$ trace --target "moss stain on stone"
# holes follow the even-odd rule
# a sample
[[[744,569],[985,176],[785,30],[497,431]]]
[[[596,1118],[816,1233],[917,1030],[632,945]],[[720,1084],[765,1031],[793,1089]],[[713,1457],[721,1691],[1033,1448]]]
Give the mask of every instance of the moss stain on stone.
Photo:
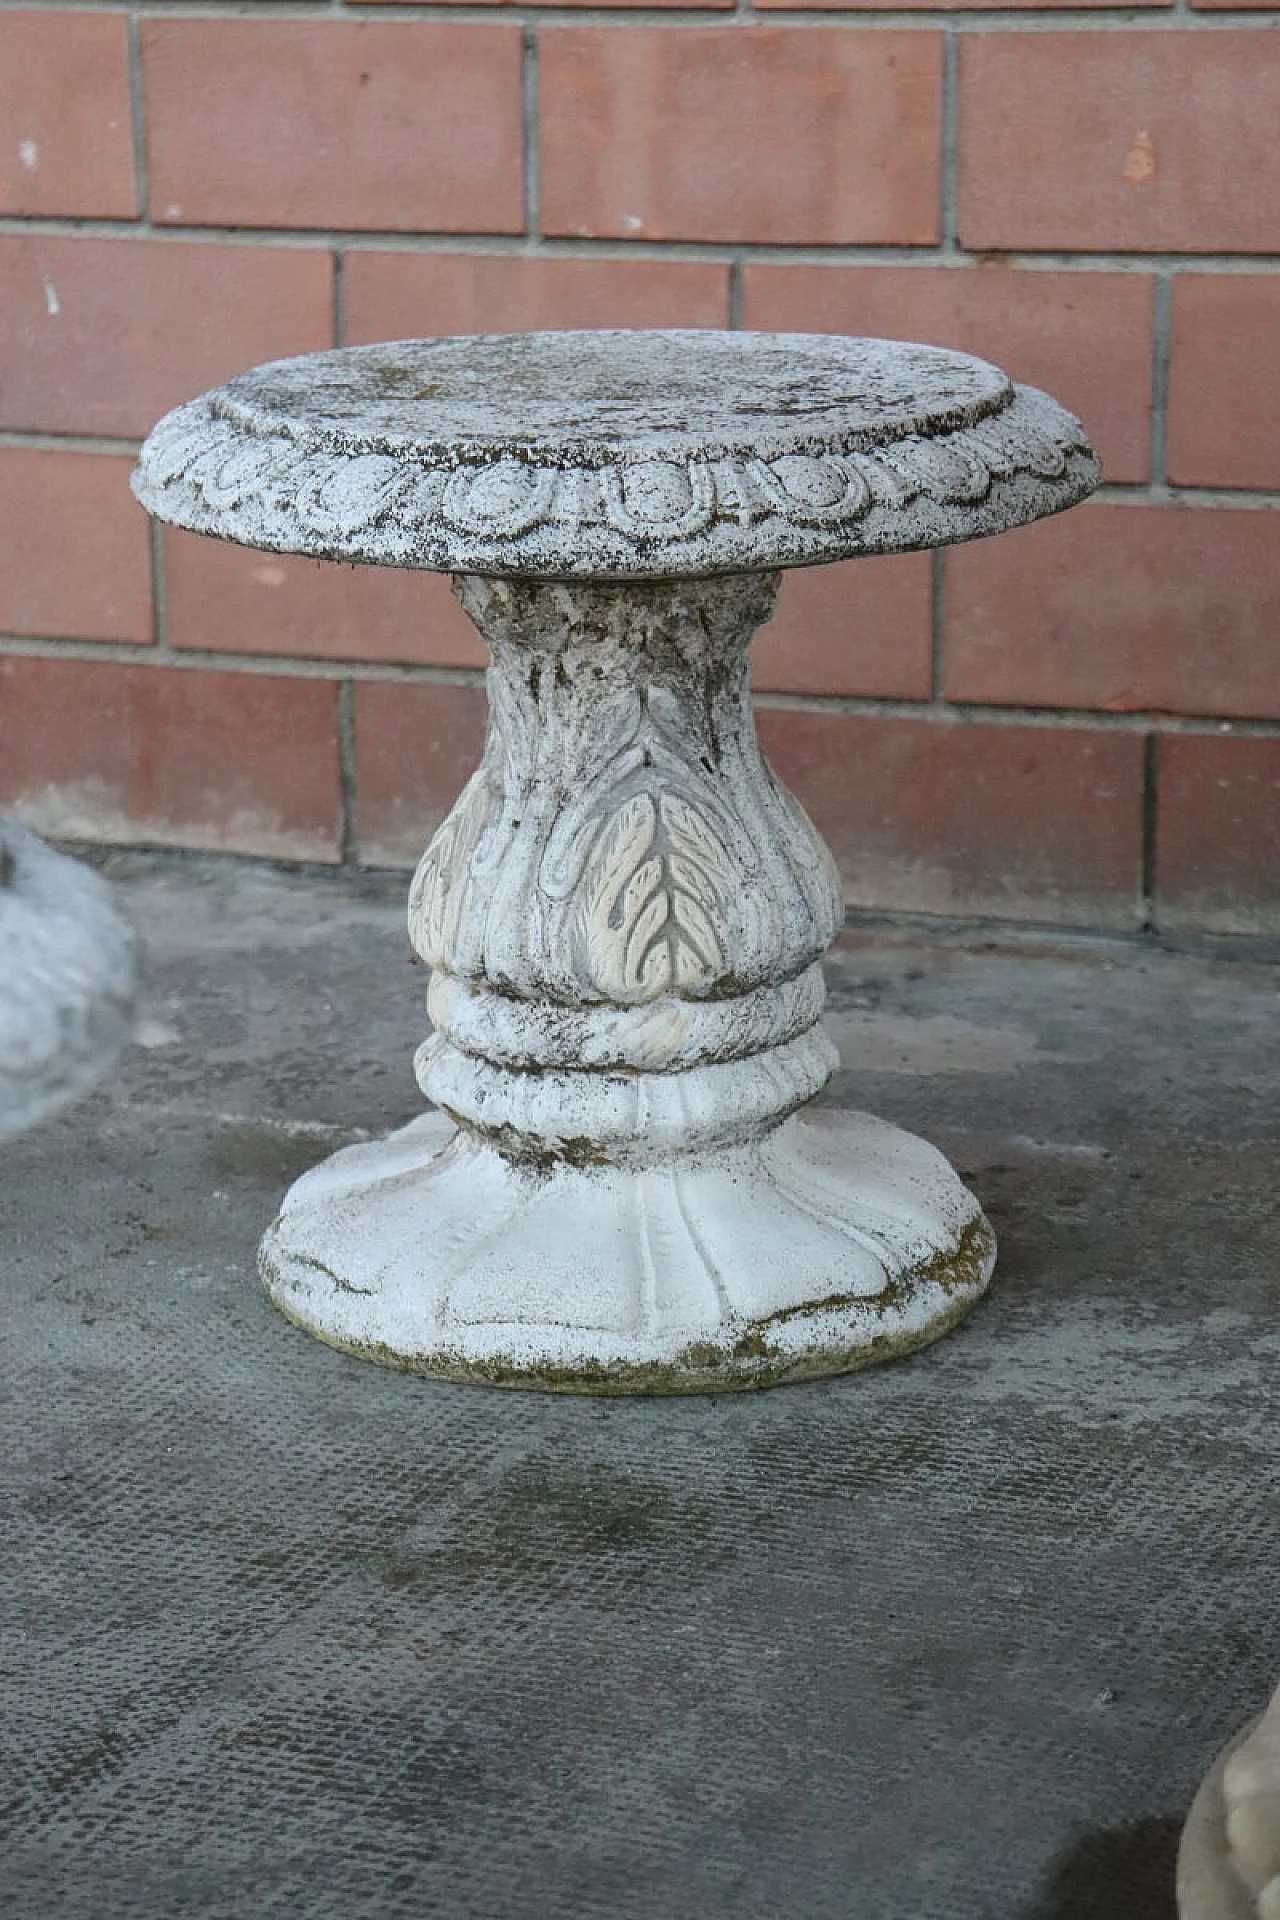
[[[855,1371],[918,1351],[952,1328],[984,1293],[996,1242],[988,1221],[979,1213],[962,1231],[955,1245],[896,1278],[877,1295],[836,1295],[785,1310],[749,1327],[729,1344],[702,1340],[685,1346],[671,1361],[613,1364],[589,1359],[571,1366],[545,1365],[500,1355],[472,1361],[443,1349],[417,1356],[396,1352],[383,1343],[342,1340],[292,1310],[273,1261],[261,1256],[262,1275],[274,1302],[292,1323],[338,1350],[400,1371],[458,1383],[593,1396],[660,1396],[752,1390]],[[840,1313],[865,1316],[868,1327],[888,1309],[901,1311],[910,1300],[938,1296],[939,1306],[923,1326],[871,1334],[863,1339],[791,1353],[768,1340],[768,1328],[806,1314]]]
[[[459,1126],[492,1146],[520,1170],[536,1175],[549,1175],[562,1165],[578,1169],[607,1167],[613,1163],[609,1152],[600,1142],[587,1136],[568,1136],[551,1140],[518,1132],[508,1124],[487,1128],[445,1106],[441,1108]]]

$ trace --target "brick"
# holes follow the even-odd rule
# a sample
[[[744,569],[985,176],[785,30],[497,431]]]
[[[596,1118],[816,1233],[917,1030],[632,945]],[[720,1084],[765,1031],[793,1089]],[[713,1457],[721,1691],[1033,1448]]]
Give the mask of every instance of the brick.
[[[1045,12],[1061,8],[1113,9],[1122,4],[1130,11],[1127,0],[895,0],[894,11],[954,11],[977,12],[998,8],[1002,10]],[[846,11],[881,10],[881,0],[820,0],[822,11]],[[764,11],[778,11],[796,8],[811,9],[812,0],[754,0],[755,8]],[[1132,0],[1133,6],[1141,8],[1171,6],[1174,0]],[[1251,0],[1251,4],[1275,4],[1277,0]],[[1220,4],[1230,4],[1230,0],[1220,0]]]
[[[360,863],[372,866],[413,867],[480,760],[484,743],[486,704],[480,686],[420,683],[364,682],[356,685],[355,717],[357,837]]]
[[[276,19],[152,19],[142,22],[152,214],[159,221],[275,227],[514,232],[523,229],[522,29],[514,24]]]
[[[821,28],[639,27],[549,27],[541,33],[543,231],[559,234],[791,244],[932,243],[938,236],[942,38],[924,30],[851,32]]]
[[[926,700],[931,691],[932,615],[931,561],[927,553],[861,559],[855,563],[792,570],[784,574],[777,615],[758,635],[751,652],[752,681],[756,690]]]
[[[973,249],[1038,248],[1248,252],[1280,249],[1280,146],[1273,134],[1280,117],[1280,36],[1248,30],[1233,31],[987,33],[963,36],[960,67],[959,237]]]
[[[338,857],[340,804],[334,683],[319,680],[28,657],[0,658],[0,798],[36,828],[59,836],[108,843],[150,843],[324,861]]]
[[[134,176],[127,26],[124,16],[61,11],[48,13],[32,10],[0,12],[0,216],[132,217],[138,212]]]
[[[728,267],[722,264],[605,258],[556,258],[523,255],[368,252],[352,251],[346,255],[344,285],[347,339],[353,343],[431,335],[585,327],[725,327],[728,323]]]
[[[1168,447],[1169,478],[1177,484],[1262,488],[1280,488],[1280,369],[1275,346],[1280,334],[1280,274],[1193,274],[1176,275],[1173,288]]]
[[[107,239],[33,235],[0,235],[0,426],[10,429],[141,437],[167,409],[261,361],[332,344],[332,260],[322,251],[165,240]]]
[[[169,643],[179,649],[352,661],[482,667],[488,659],[481,641],[440,574],[374,567],[353,567],[255,551],[166,528],[164,535],[166,630]]]
[[[689,5],[689,0],[535,0],[540,5],[554,5],[558,10],[588,7],[593,9],[631,8],[643,6],[648,10],[682,10]],[[469,5],[474,4],[495,6],[515,4],[515,0],[437,0],[441,4]],[[697,0],[698,6],[713,10],[732,10],[736,0]],[[388,0],[348,0],[353,6],[387,4]],[[390,4],[418,4],[420,0],[389,0]],[[1151,4],[1154,0],[1137,0],[1137,4]],[[1067,4],[1069,0],[1061,0],[1061,4]],[[1115,4],[1115,0],[1106,0],[1110,4]],[[1087,0],[1090,5],[1095,0]]]
[[[1267,511],[1100,504],[1010,534],[950,551],[946,558],[944,687],[947,697],[958,701],[1062,707],[1280,717],[1280,679],[1275,668],[1275,635],[1280,622],[1280,522]]]
[[[13,635],[149,644],[152,638],[150,558],[147,522],[128,491],[131,456],[0,447],[0,631]]]
[[[1140,884],[1143,751],[1141,737],[1113,731],[976,724],[764,708],[757,714],[762,744],[772,765],[805,806],[837,856],[850,904],[893,910],[1005,917],[1065,924],[1131,927],[1135,921]]]
[[[929,341],[993,359],[1016,379],[1049,390],[1083,419],[1101,456],[1108,479],[1135,483],[1149,477],[1153,280],[1147,273],[1029,271],[995,263],[957,267],[748,264],[744,270],[744,324],[753,328],[846,333]]]
[[[1162,735],[1158,741],[1157,776],[1156,900],[1159,925],[1241,934],[1280,934],[1280,739],[1231,735],[1225,732],[1213,735]]]

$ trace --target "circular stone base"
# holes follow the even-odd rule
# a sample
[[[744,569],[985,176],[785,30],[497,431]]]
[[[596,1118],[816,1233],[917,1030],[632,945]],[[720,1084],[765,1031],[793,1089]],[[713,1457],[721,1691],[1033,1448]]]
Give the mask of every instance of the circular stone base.
[[[260,1268],[270,1297],[293,1322],[340,1349],[396,1367],[461,1381],[590,1393],[672,1393],[755,1387],[861,1367],[912,1350],[945,1332],[985,1290],[995,1261],[994,1235],[974,1199],[931,1145],[868,1115],[825,1112],[794,1117],[759,1141],[694,1157],[631,1166],[515,1163],[433,1111],[379,1143],[347,1148],[295,1183],[260,1249]]]

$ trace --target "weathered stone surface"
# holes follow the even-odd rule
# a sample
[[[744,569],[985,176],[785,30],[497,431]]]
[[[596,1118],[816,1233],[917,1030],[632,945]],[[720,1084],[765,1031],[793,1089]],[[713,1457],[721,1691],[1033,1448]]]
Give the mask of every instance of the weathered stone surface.
[[[750,1386],[858,1365],[934,1338],[983,1291],[995,1244],[977,1205],[933,1148],[866,1115],[792,1118],[827,1083],[839,1057],[822,1024],[821,956],[843,920],[839,883],[821,839],[759,757],[745,659],[753,629],[773,610],[775,574],[667,582],[567,583],[459,575],[455,588],[490,645],[490,728],[483,762],[421,861],[409,896],[410,939],[433,971],[428,1003],[435,1030],[416,1056],[420,1085],[438,1109],[385,1142],[347,1152],[295,1185],[262,1250],[263,1274],[275,1301],[302,1325],[355,1352],[462,1379],[622,1392]]]
[[[636,578],[764,569],[950,543],[1021,524],[1076,503],[1096,486],[1100,472],[1079,423],[1049,398],[967,355],[895,341],[701,331],[569,332],[394,343],[281,361],[253,371],[165,417],[144,449],[134,491],[156,516],[186,528],[272,550],[392,565],[503,574]]]
[[[423,856],[410,893],[409,936],[431,970],[432,1036],[416,1055],[419,1084],[438,1109],[379,1144],[348,1151],[296,1183],[260,1251],[265,1285],[286,1313],[325,1340],[394,1365],[461,1378],[607,1393],[748,1386],[861,1365],[936,1337],[981,1294],[993,1269],[994,1239],[977,1203],[932,1147],[865,1115],[799,1117],[839,1062],[822,1022],[821,957],[842,921],[841,887],[826,847],[760,757],[748,691],[746,649],[773,606],[779,567],[976,537],[1071,505],[1095,486],[1099,471],[1077,421],[971,356],[901,343],[796,335],[607,332],[452,339],[346,350],[262,367],[164,420],[144,449],[134,490],[162,518],[262,548],[453,571],[457,595],[488,643],[490,720],[483,761]]]

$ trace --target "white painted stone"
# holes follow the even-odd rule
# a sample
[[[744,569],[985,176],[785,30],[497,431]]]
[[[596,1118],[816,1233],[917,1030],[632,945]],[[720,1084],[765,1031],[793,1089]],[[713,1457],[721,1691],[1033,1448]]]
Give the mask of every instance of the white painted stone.
[[[944,1330],[983,1292],[993,1264],[994,1241],[974,1201],[933,1147],[869,1115],[825,1112],[745,1131],[742,1140],[710,1152],[657,1153],[644,1162],[580,1166],[555,1157],[539,1164],[506,1155],[437,1112],[424,1115],[385,1142],[348,1148],[297,1181],[262,1246],[262,1267],[271,1296],[295,1322],[342,1347],[415,1370],[514,1386],[659,1391],[757,1385],[846,1369],[918,1346]]]
[[[0,1142],[51,1116],[88,1091],[106,1073],[131,1031],[133,1019],[134,943],[132,932],[111,904],[108,888],[96,873],[48,847],[12,820],[0,820]]]
[[[1219,1757],[1201,1787],[1184,1828],[1178,1863],[1178,1903],[1180,1920],[1280,1920],[1280,1690],[1260,1720],[1244,1730]]]
[[[134,491],[160,518],[267,549],[453,571],[458,596],[488,642],[490,722],[483,762],[422,858],[409,896],[410,939],[432,971],[428,1002],[434,1030],[417,1054],[418,1080],[436,1109],[385,1142],[347,1149],[296,1183],[262,1246],[263,1278],[283,1311],[324,1339],[389,1363],[452,1377],[580,1390],[671,1391],[758,1384],[861,1365],[934,1338],[985,1289],[995,1242],[976,1202],[933,1148],[863,1114],[801,1114],[838,1062],[822,1023],[821,956],[843,920],[840,884],[823,842],[759,757],[745,667],[751,633],[772,614],[779,567],[971,538],[1069,506],[1095,486],[1099,471],[1078,424],[1052,402],[971,357],[910,345],[804,336],[604,333],[401,343],[262,367],[167,418],[144,448]]]
[[[839,879],[812,825],[771,777],[757,750],[746,672],[747,643],[774,603],[776,575],[750,573],[692,581],[591,584],[460,575],[455,588],[490,646],[490,727],[483,763],[422,859],[410,891],[409,936],[433,972],[427,1003],[435,1026],[416,1061],[422,1089],[440,1110],[380,1145],[352,1149],[297,1183],[262,1249],[266,1285],[289,1316],[328,1340],[423,1370],[517,1384],[660,1390],[760,1383],[851,1366],[928,1340],[983,1291],[995,1245],[976,1203],[932,1148],[863,1114],[787,1119],[823,1088],[839,1059],[822,1025],[821,954],[842,921]]]

